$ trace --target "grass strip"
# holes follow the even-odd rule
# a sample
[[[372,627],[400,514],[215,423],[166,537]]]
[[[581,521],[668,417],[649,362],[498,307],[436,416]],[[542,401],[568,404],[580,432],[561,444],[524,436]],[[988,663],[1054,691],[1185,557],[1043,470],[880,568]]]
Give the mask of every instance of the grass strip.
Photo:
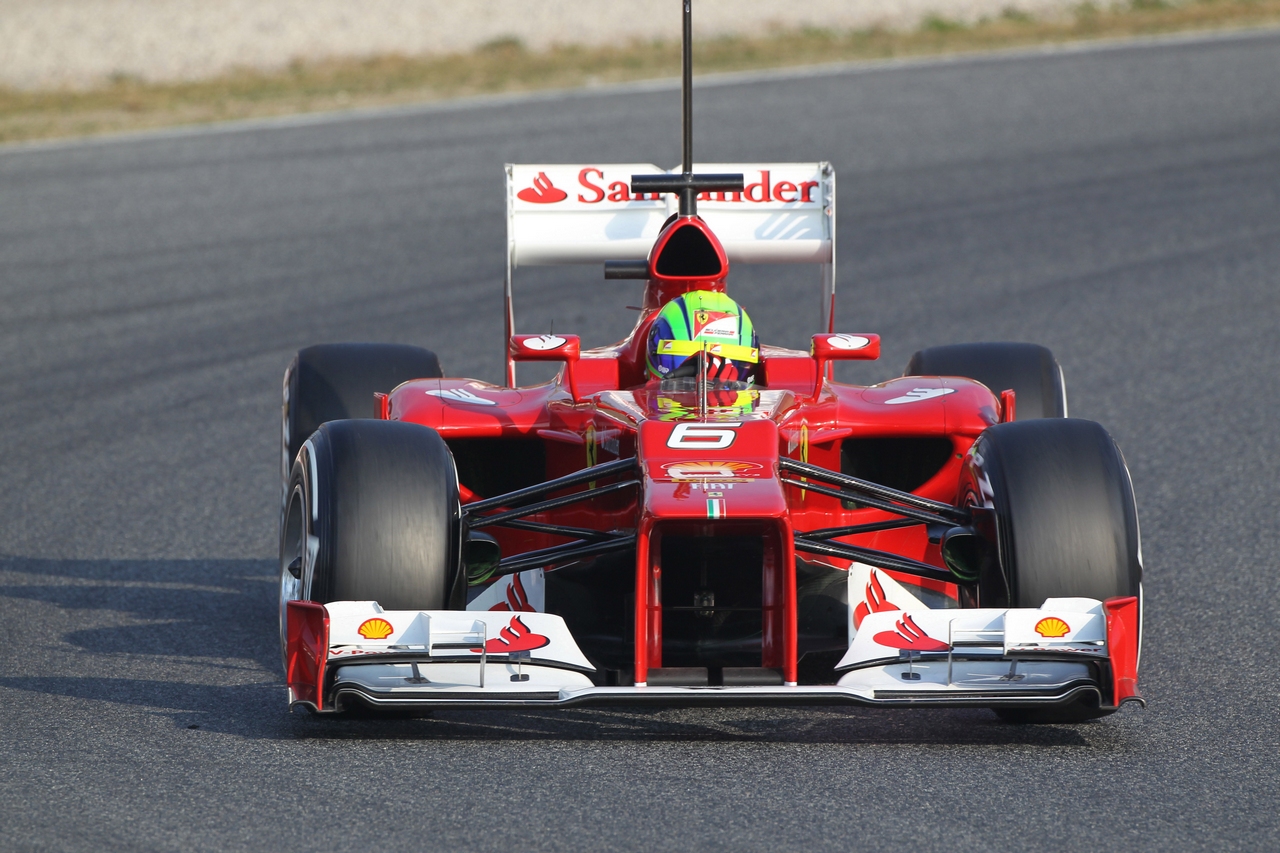
[[[638,42],[608,47],[559,46],[545,51],[528,51],[515,39],[499,40],[469,53],[427,56],[394,56],[295,63],[280,71],[239,70],[204,81],[154,84],[121,75],[89,90],[24,91],[0,87],[0,142],[87,135],[359,107],[416,103],[480,94],[577,87],[673,76],[679,74],[679,41]],[[1130,0],[1119,5],[1083,3],[1067,16],[1040,19],[1012,10],[970,25],[938,17],[927,18],[915,31],[864,30],[842,32],[821,29],[779,30],[760,37],[723,37],[699,41],[694,52],[699,73],[792,67],[842,61],[952,54],[1095,39],[1280,24],[1280,0]]]

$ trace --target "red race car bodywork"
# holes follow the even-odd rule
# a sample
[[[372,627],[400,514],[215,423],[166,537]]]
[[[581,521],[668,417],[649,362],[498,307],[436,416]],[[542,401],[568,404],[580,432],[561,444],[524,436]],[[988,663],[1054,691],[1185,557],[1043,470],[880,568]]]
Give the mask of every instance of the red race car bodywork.
[[[1142,565],[1135,503],[1124,457],[1100,425],[1068,418],[1061,371],[1048,349],[1027,344],[972,344],[929,348],[914,355],[904,377],[868,387],[834,382],[832,362],[879,358],[878,335],[835,332],[835,172],[827,163],[717,164],[692,171],[691,4],[684,5],[684,164],[666,173],[649,164],[507,166],[506,384],[445,377],[433,352],[395,345],[333,345],[303,349],[285,374],[280,609],[282,649],[291,703],[330,713],[356,703],[374,707],[534,707],[608,703],[984,705],[1019,720],[1075,721],[1112,712],[1138,696]],[[824,316],[808,353],[738,341],[650,339],[661,308],[689,293],[723,301],[731,262],[822,263]],[[606,277],[645,280],[640,316],[631,336],[616,345],[583,351],[577,335],[517,335],[511,286],[517,266],[604,261]],[[521,388],[515,370],[522,360],[564,364],[554,381]],[[649,359],[680,344],[683,361],[663,379],[651,374]],[[750,381],[720,381],[707,364],[748,360]]]
[[[453,595],[452,609],[386,610],[373,601],[285,602],[285,650],[293,701],[324,711],[357,700],[369,705],[476,706],[648,701],[666,703],[748,702],[988,705],[1011,712],[1095,716],[1136,698],[1138,616],[1135,596],[1082,594],[1029,602],[1015,600],[1000,537],[1011,522],[999,514],[975,441],[1016,416],[1017,393],[960,376],[912,375],[867,387],[832,381],[831,362],[879,357],[878,335],[815,334],[810,353],[761,346],[759,382],[747,387],[651,380],[645,371],[647,332],[662,304],[686,292],[725,289],[729,255],[701,216],[670,217],[635,272],[646,279],[642,313],[631,336],[616,345],[583,351],[577,335],[510,335],[507,344],[509,386],[452,378],[412,379],[376,396],[376,418],[428,428],[447,444],[455,468],[462,543],[456,574],[469,579],[465,596]],[[679,274],[681,260],[663,254],[691,244],[681,229],[692,229],[715,250],[718,266],[711,274]],[[515,364],[551,360],[565,365],[554,381],[522,388],[514,383]],[[530,187],[555,188],[546,172],[606,174],[612,167],[539,167]],[[774,164],[754,169],[760,174],[831,173],[825,164]],[[482,539],[491,556],[483,571],[469,549]],[[561,247],[553,261],[574,250],[595,260],[601,249]],[[829,209],[834,199],[815,190],[813,200]]]

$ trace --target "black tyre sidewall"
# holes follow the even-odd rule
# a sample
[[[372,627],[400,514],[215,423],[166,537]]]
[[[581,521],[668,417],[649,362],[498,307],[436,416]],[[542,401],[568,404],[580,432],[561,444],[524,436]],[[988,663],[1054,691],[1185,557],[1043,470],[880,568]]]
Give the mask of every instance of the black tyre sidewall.
[[[998,556],[981,581],[979,606],[1042,607],[1046,599],[1079,597],[1101,600],[1119,596],[1141,596],[1142,575],[1140,534],[1131,480],[1121,452],[1107,432],[1094,422],[1072,419],[1045,419],[992,426],[983,432],[968,455],[964,482],[970,501],[994,509]],[[996,713],[1008,723],[1077,723],[1108,714],[1096,694],[1065,705],[1035,708],[999,708]]]
[[[292,465],[304,441],[324,423],[334,420],[377,417],[374,407],[374,393],[388,393],[399,384],[413,379],[442,377],[443,373],[437,355],[423,348],[397,344],[343,343],[312,346],[299,351],[285,371],[282,392],[282,483],[287,484]]]
[[[981,459],[981,471],[989,485],[999,539],[999,561],[1008,582],[1010,606],[1039,608],[1047,598],[1083,597],[1101,600],[1119,596],[1139,595],[1142,576],[1140,536],[1132,485],[1124,459],[1111,437],[1099,424],[1085,420],[1061,419],[997,425],[985,431],[974,446],[970,459]]]
[[[307,599],[306,589],[309,579],[310,566],[306,548],[307,537],[310,528],[308,515],[309,505],[305,497],[308,492],[310,480],[307,474],[306,460],[301,456],[293,462],[284,492],[280,533],[280,562],[278,580],[279,602],[279,623],[282,660],[287,673],[288,667],[286,649],[287,635],[287,600]],[[300,561],[300,577],[295,581],[290,579],[289,568],[296,558]]]
[[[445,443],[434,430],[414,424],[373,420],[348,420],[325,423],[308,440],[300,451],[294,479],[300,481],[306,533],[317,538],[314,560],[304,566],[303,595],[321,603],[343,600],[376,601],[386,610],[445,610],[460,567],[461,517],[456,474],[452,457]]]

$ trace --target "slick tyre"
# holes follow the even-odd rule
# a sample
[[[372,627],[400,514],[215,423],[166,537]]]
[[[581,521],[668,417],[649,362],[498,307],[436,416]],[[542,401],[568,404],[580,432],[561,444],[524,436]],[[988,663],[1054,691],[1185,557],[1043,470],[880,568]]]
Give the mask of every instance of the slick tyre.
[[[1045,347],[1033,344],[1004,342],[962,344],[933,347],[916,352],[909,361],[904,376],[955,376],[973,379],[985,385],[995,394],[1011,389],[1016,393],[1016,421],[1046,418],[1067,418],[1067,403],[1062,371],[1052,353]]]
[[[1096,422],[1074,419],[1045,419],[992,426],[983,432],[968,456],[965,479],[972,503],[989,505],[994,511],[997,561],[980,581],[980,605],[1039,608],[1047,598],[1083,597],[1101,600],[1119,596],[1141,596],[1142,569],[1139,526],[1131,480],[1121,452],[1107,432]],[[1020,722],[1074,722],[1102,715],[1095,701],[1061,708],[1000,711],[1002,719]]]
[[[405,381],[421,378],[441,378],[443,374],[437,356],[431,351],[414,346],[391,344],[345,343],[312,346],[298,352],[284,374],[282,413],[282,485],[286,484],[294,461],[303,442],[324,423],[334,420],[377,417],[374,407],[374,392],[387,393]]]
[[[304,444],[291,470],[281,540],[280,563],[280,611],[283,654],[286,604],[289,600],[336,601],[376,601],[386,610],[440,610],[457,604],[461,557],[461,515],[455,467],[449,450],[436,431],[419,425],[383,420],[341,420],[323,424]]]

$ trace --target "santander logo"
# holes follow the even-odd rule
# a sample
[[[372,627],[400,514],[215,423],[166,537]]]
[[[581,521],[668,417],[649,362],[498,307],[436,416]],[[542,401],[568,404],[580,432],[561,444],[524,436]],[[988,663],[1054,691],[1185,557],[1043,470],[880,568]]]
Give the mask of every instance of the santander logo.
[[[865,591],[865,600],[857,605],[853,617],[855,631],[864,619],[872,613],[895,611],[902,610],[899,606],[889,601],[880,582],[878,573],[872,569],[869,582]]]
[[[931,637],[915,623],[910,614],[905,614],[896,622],[894,631],[882,631],[873,636],[874,643],[891,648],[928,652],[946,651],[950,648],[949,644]]]
[[[780,176],[770,169],[758,169],[747,174],[744,189],[739,192],[704,192],[698,196],[699,201],[712,204],[725,202],[759,204],[816,205],[821,203],[821,183],[817,180],[803,178],[793,170]],[[583,205],[662,201],[662,195],[655,193],[633,193],[630,188],[630,169],[624,174],[611,173],[606,176],[605,167],[589,166],[577,170],[575,193],[571,200]],[[528,186],[515,193],[518,200],[539,205],[560,203],[570,199],[570,193],[556,186],[545,171],[539,171]],[[566,170],[555,173],[562,184],[572,180],[572,172]]]
[[[547,176],[545,172],[540,172],[534,180],[533,185],[518,192],[516,197],[521,200],[533,203],[544,204],[560,202],[567,198],[567,192],[555,187]]]
[[[531,631],[518,614],[512,617],[510,623],[500,631],[499,636],[488,640],[485,645],[485,651],[491,654],[500,654],[533,650],[545,647],[551,642],[549,637]],[[479,647],[470,650],[476,653],[480,652]]]

